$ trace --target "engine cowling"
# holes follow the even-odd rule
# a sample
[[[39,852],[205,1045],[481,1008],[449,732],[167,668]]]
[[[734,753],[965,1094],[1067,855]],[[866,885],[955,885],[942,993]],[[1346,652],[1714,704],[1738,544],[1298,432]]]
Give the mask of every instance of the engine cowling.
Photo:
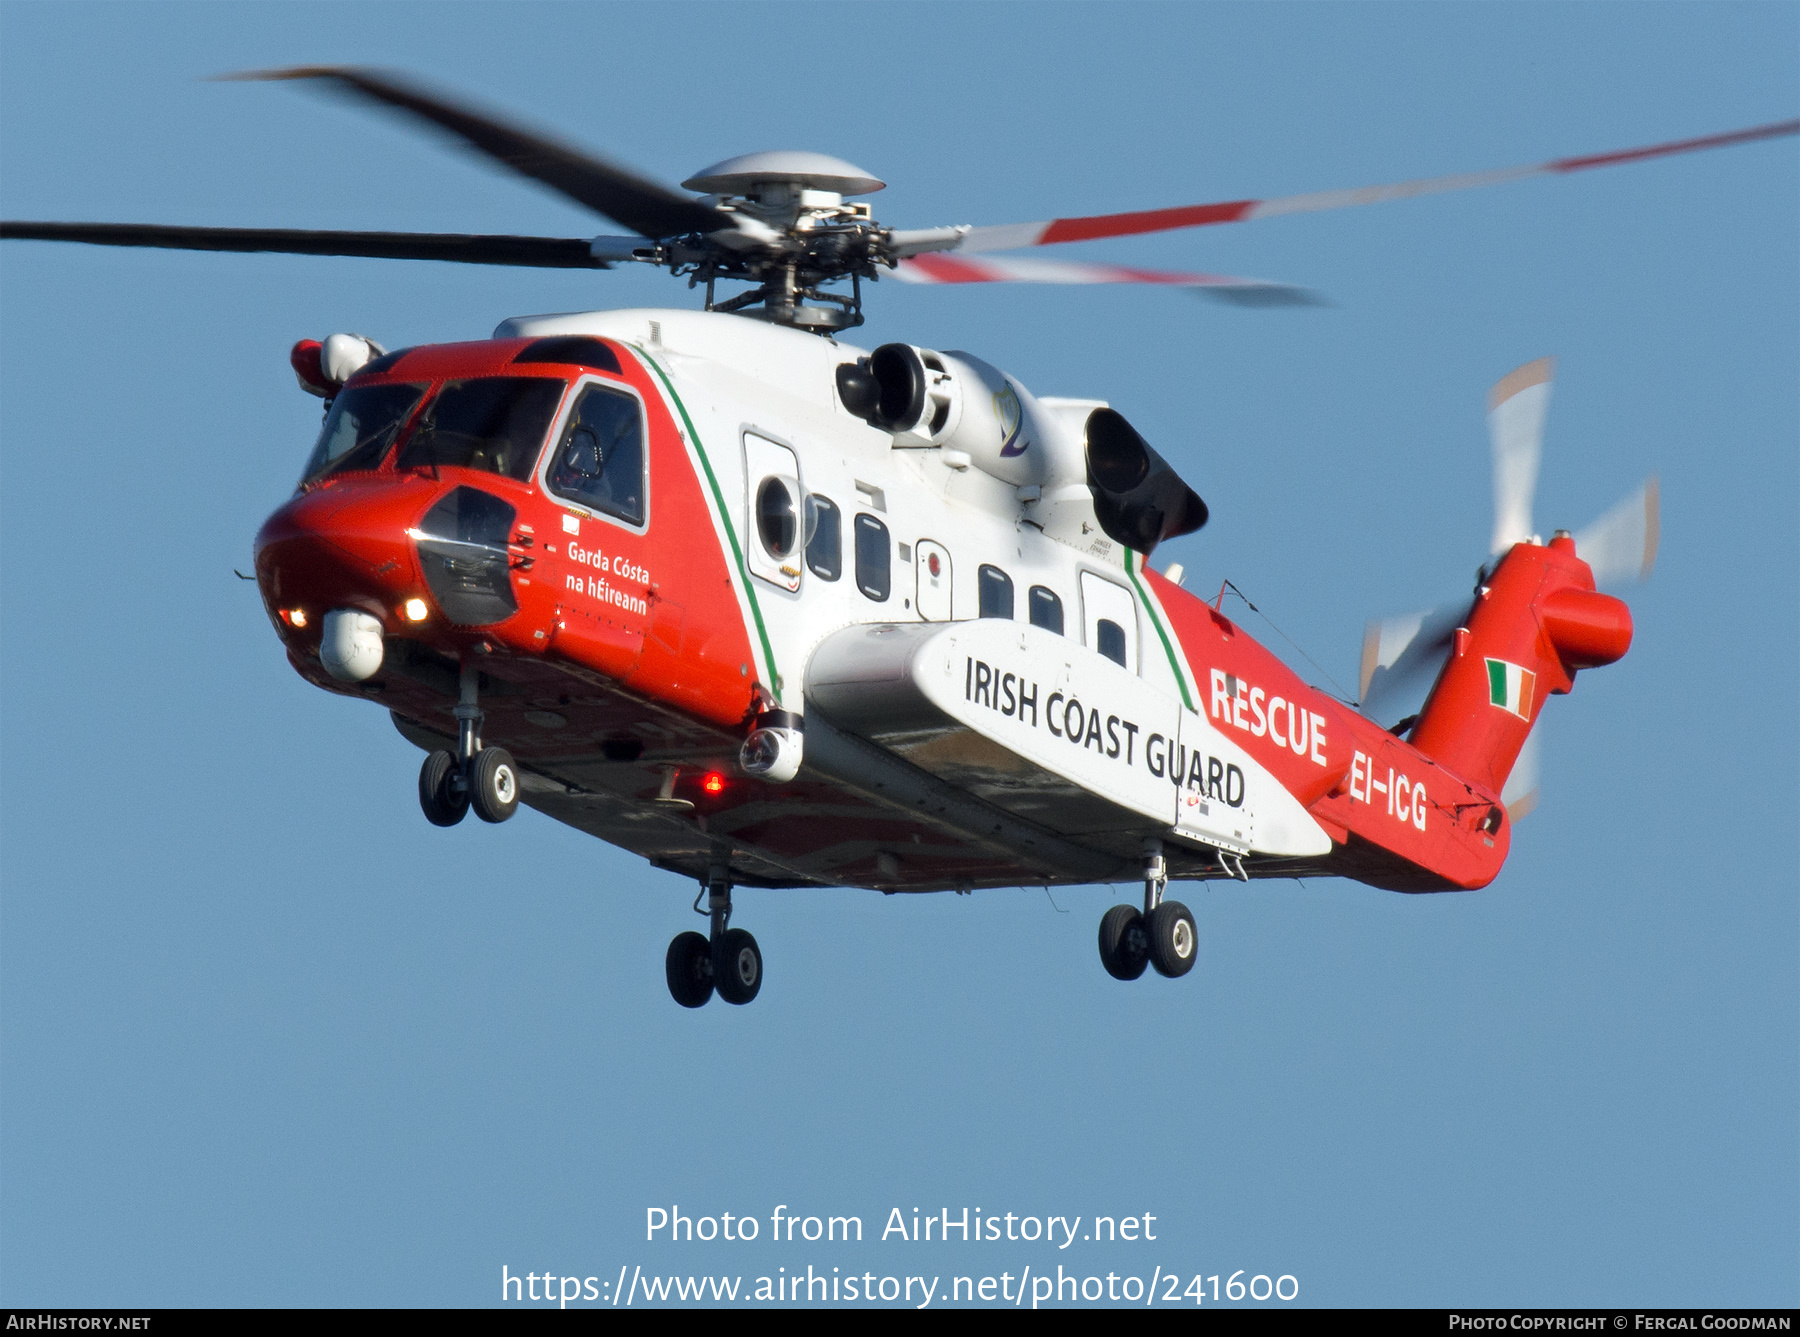
[[[1105,533],[1115,541],[1147,555],[1164,539],[1196,531],[1206,523],[1209,512],[1203,500],[1116,410],[1101,407],[1089,414],[1086,427],[1087,484],[1093,496],[1096,519]]]
[[[897,343],[878,347],[867,359],[840,366],[837,375],[840,398],[850,412],[893,435],[896,448],[940,447],[954,453],[955,467],[975,467],[1014,486],[1049,486],[1061,480],[1080,481],[1080,443],[1018,381],[987,362],[961,351],[944,352]]]
[[[939,352],[906,344],[886,344],[858,362],[842,364],[836,373],[840,399],[849,411],[892,435],[896,448],[943,448],[945,462],[956,468],[974,467],[1021,490],[1021,502],[1037,508],[1036,522],[1063,529],[1072,509],[1091,514],[1103,533],[1114,542],[1148,555],[1164,539],[1198,530],[1209,517],[1205,503],[1118,412],[1102,404],[1079,416],[1094,401],[1038,401],[1013,377],[966,352]]]

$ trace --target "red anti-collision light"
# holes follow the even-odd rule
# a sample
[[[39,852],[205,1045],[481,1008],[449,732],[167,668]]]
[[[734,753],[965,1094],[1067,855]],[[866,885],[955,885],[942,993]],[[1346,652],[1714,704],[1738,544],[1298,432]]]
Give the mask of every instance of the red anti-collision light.
[[[725,780],[721,773],[715,772],[708,772],[703,778],[701,786],[704,792],[710,795],[716,795],[722,792],[725,787]]]
[[[338,387],[325,374],[322,363],[322,344],[317,340],[306,339],[296,342],[290,353],[290,364],[302,389],[311,394],[324,398],[332,397]]]

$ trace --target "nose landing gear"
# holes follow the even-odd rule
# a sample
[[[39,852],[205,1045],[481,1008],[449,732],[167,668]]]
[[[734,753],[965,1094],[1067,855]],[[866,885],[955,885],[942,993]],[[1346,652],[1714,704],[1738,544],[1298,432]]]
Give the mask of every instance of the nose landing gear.
[[[728,928],[732,908],[729,868],[715,865],[709,872],[705,890],[710,921],[710,936],[691,931],[680,933],[671,942],[666,957],[666,978],[673,999],[682,1006],[695,1009],[708,1002],[715,991],[724,1001],[736,1005],[747,1004],[759,994],[763,976],[762,957],[756,940],[747,930]]]
[[[479,672],[467,662],[461,670],[459,703],[454,712],[459,725],[457,754],[441,749],[429,754],[421,767],[418,796],[425,816],[432,824],[447,827],[459,823],[472,806],[480,819],[495,824],[511,818],[518,804],[519,786],[516,764],[505,748],[481,746],[480,729],[483,714],[478,705]]]
[[[1167,878],[1160,839],[1146,840],[1144,909],[1141,913],[1131,905],[1117,905],[1104,914],[1099,929],[1099,951],[1104,968],[1114,979],[1133,980],[1141,977],[1147,966],[1153,966],[1158,973],[1174,979],[1191,971],[1197,957],[1197,932],[1192,914],[1184,904],[1163,899]]]

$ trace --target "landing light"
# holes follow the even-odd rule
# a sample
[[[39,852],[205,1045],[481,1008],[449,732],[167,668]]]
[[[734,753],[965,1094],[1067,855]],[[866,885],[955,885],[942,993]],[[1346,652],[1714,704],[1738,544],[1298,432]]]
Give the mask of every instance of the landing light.
[[[285,610],[283,615],[288,624],[297,629],[304,628],[307,624],[307,617],[304,609],[296,608],[289,610]]]
[[[403,613],[406,619],[411,622],[421,622],[427,618],[429,610],[424,600],[415,597],[406,601],[403,607]]]
[[[708,795],[716,795],[722,792],[725,787],[724,777],[719,772],[708,772],[703,779],[701,787]]]

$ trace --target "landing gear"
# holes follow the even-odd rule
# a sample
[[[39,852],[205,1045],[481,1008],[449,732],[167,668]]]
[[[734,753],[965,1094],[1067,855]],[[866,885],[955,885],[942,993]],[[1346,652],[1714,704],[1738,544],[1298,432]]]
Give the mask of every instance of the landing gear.
[[[460,776],[457,760],[450,752],[440,749],[429,754],[422,765],[419,778],[419,801],[425,816],[432,824],[442,827],[454,826],[463,819],[471,803],[466,787],[456,783]]]
[[[710,1000],[714,990],[710,943],[705,935],[691,930],[677,935],[671,942],[666,955],[666,976],[670,993],[678,1004],[687,1008],[699,1008]]]
[[[467,662],[461,672],[459,703],[455,709],[459,736],[456,754],[440,749],[429,754],[420,768],[419,797],[424,816],[435,825],[446,827],[458,824],[472,807],[483,821],[501,823],[515,813],[520,793],[517,766],[505,748],[481,746],[480,729],[483,714],[478,705],[479,672]]]
[[[713,951],[714,982],[720,997],[729,1003],[740,1005],[750,1002],[758,995],[762,980],[762,959],[756,940],[747,930],[730,928],[724,935]]]
[[[763,977],[763,962],[757,942],[747,930],[730,928],[731,886],[728,867],[715,864],[704,887],[711,930],[709,936],[688,930],[672,940],[664,961],[669,992],[679,1005],[690,1008],[702,1007],[716,991],[723,1000],[736,1006],[748,1003],[758,995]]]
[[[1197,934],[1193,916],[1186,906],[1178,902],[1164,901],[1153,910],[1146,923],[1150,962],[1159,973],[1171,979],[1187,974],[1194,964],[1197,956]]]
[[[1104,968],[1113,978],[1126,981],[1137,979],[1144,973],[1150,958],[1150,947],[1143,916],[1133,905],[1117,905],[1103,915],[1099,931],[1099,951]]]
[[[1130,905],[1115,906],[1103,916],[1099,931],[1099,950],[1103,966],[1114,979],[1133,980],[1141,977],[1147,966],[1154,966],[1158,973],[1174,979],[1190,972],[1197,958],[1197,933],[1193,916],[1184,904],[1162,899],[1168,878],[1160,840],[1152,838],[1145,843],[1145,895],[1143,912]]]
[[[517,772],[510,754],[501,747],[487,747],[479,750],[466,768],[468,800],[479,818],[490,823],[498,823],[509,819],[516,810],[519,790]]]

